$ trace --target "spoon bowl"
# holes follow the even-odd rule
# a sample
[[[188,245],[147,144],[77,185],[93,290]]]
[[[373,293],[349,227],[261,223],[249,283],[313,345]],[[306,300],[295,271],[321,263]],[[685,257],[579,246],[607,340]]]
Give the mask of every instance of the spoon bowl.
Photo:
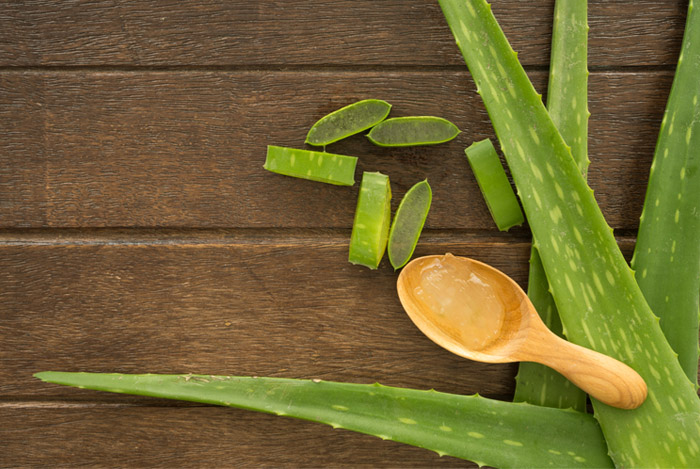
[[[527,361],[537,362],[555,369],[593,397],[608,405],[629,409],[638,407],[646,399],[647,389],[644,380],[632,369],[618,360],[569,342],[552,333],[544,324],[524,291],[507,275],[488,265],[472,259],[447,254],[443,256],[427,256],[415,259],[404,267],[397,281],[398,294],[405,311],[417,327],[434,342],[451,352],[468,359],[491,363]]]

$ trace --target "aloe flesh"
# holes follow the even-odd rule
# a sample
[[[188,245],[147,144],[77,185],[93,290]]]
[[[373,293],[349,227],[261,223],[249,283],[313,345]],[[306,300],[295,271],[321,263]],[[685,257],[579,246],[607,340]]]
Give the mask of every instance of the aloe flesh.
[[[491,215],[499,230],[506,231],[512,227],[524,223],[524,216],[494,147],[489,139],[474,143],[464,151],[466,155]]]
[[[615,464],[623,467],[646,466],[683,467],[700,458],[700,403],[693,384],[686,376],[645,299],[608,226],[567,145],[562,138],[494,17],[485,0],[440,0],[441,7],[487,109],[519,192],[567,337],[574,342],[617,358],[635,369],[647,382],[648,398],[639,408],[632,410],[615,409],[593,400],[593,406]]]
[[[467,396],[366,384],[354,384],[309,380],[201,375],[143,375],[53,372],[42,372],[34,375],[43,381],[88,389],[190,401],[240,408],[314,421],[428,449],[439,453],[498,467],[613,467],[605,453],[605,445],[596,422],[591,416],[573,411],[543,408],[522,403],[503,402],[476,396]]]
[[[429,211],[432,199],[432,192],[427,179],[412,186],[402,199],[396,212],[390,229],[387,247],[388,258],[395,270],[404,266],[410,259],[415,249]]]
[[[679,60],[659,135],[652,165],[632,263],[636,278],[650,307],[660,319],[660,325],[686,374],[693,383],[697,383],[698,365],[698,329],[700,278],[700,117],[700,11],[694,8],[691,0]]]
[[[323,117],[312,126],[307,135],[305,143],[316,146],[324,146],[335,142],[368,129],[379,123],[387,117],[392,106],[385,101],[376,99],[367,99],[350,104]]]
[[[404,117],[387,119],[372,128],[367,136],[371,142],[378,146],[389,147],[396,147],[430,145],[443,143],[453,139],[461,132],[453,123],[443,118],[431,116],[410,116]]]
[[[361,183],[351,236],[349,252],[349,262],[365,266],[371,269],[377,268],[385,252],[391,219],[391,194],[389,177],[379,172],[364,172]]]
[[[357,158],[352,156],[340,155],[323,152],[298,149],[269,145],[267,149],[267,155],[263,168],[269,171],[284,175],[337,185],[343,185],[350,186],[354,185],[354,177]]]
[[[547,108],[551,118],[564,140],[570,147],[574,160],[585,177],[589,163],[587,147],[588,119],[587,90],[588,74],[587,63],[587,47],[588,29],[586,0],[556,0],[555,4],[547,101]],[[557,372],[540,364],[525,362],[520,364],[516,380],[514,400],[552,407],[571,408],[581,411],[586,410],[586,394]],[[528,280],[528,296],[544,322],[550,330],[562,336],[562,325],[554,300],[549,291],[549,284],[537,249],[532,247]]]

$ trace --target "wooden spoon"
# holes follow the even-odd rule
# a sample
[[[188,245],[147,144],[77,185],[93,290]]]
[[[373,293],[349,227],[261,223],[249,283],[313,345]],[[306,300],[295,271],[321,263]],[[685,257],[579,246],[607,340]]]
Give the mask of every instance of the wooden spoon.
[[[647,396],[647,387],[641,376],[628,366],[615,359],[564,340],[553,333],[545,326],[526,294],[512,279],[497,269],[476,260],[447,254],[443,256],[428,256],[415,259],[404,267],[397,281],[398,296],[406,312],[419,329],[434,342],[453,353],[472,360],[493,363],[525,361],[537,362],[555,369],[593,397],[607,405],[631,410],[642,404]]]

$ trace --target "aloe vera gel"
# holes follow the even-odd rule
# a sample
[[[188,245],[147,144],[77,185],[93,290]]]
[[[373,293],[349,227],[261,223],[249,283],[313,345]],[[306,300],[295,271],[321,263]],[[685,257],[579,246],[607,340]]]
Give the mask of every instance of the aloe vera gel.
[[[388,119],[380,123],[371,129],[368,135],[369,140],[376,145],[387,147],[398,147],[428,145],[443,143],[454,139],[460,132],[456,125],[445,119],[433,116],[411,116]]]
[[[395,269],[399,269],[408,262],[413,254],[429,211],[432,198],[432,191],[426,179],[414,185],[404,196],[397,210],[390,230],[387,249],[390,262]]]
[[[366,99],[346,106],[323,117],[312,126],[306,137],[306,143],[317,146],[323,146],[340,140],[368,129],[379,123],[387,117],[392,106],[384,100]]]

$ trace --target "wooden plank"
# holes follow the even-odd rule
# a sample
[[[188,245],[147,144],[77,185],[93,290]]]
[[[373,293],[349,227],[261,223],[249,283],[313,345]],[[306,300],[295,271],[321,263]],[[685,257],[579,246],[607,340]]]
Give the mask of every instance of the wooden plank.
[[[301,146],[308,129],[316,119],[345,104],[370,96],[386,99],[394,105],[393,115],[430,114],[448,117],[464,130],[457,139],[445,145],[392,150],[375,147],[360,135],[329,146],[329,151],[360,156],[357,179],[363,170],[380,170],[391,176],[395,205],[411,185],[427,176],[434,190],[434,203],[426,225],[433,229],[493,229],[493,224],[462,152],[474,140],[493,136],[491,125],[466,71],[439,71],[359,72],[218,72],[0,72],[0,227],[126,227],[261,228],[265,227],[350,228],[358,189],[338,187],[271,174],[262,169],[266,144]],[[590,153],[592,162],[589,180],[610,223],[616,229],[636,230],[644,196],[649,165],[672,76],[671,72],[627,73],[598,72],[590,76]],[[531,74],[538,89],[545,89],[547,73],[535,71]]]
[[[397,275],[385,260],[377,272],[347,263],[347,237],[318,239],[308,238],[301,244],[280,239],[265,245],[244,243],[175,245],[124,244],[43,246],[7,245],[0,247],[0,298],[4,306],[0,326],[0,341],[3,345],[3,365],[0,369],[0,396],[17,398],[38,395],[81,397],[91,394],[61,387],[48,387],[31,377],[34,372],[45,370],[88,370],[95,371],[228,374],[312,378],[382,384],[505,397],[512,391],[514,366],[471,363],[444,351],[422,336],[403,312],[394,290]],[[451,252],[486,260],[525,282],[529,242],[484,242],[473,238],[457,243],[435,242],[421,246],[419,253]]]
[[[344,430],[334,430],[324,425],[233,409],[212,407],[174,408],[170,407],[110,406],[20,407],[0,406],[0,440],[3,446],[0,463],[3,467],[337,467],[478,467],[466,461],[448,457],[439,457],[433,452]]]
[[[0,20],[0,66],[175,66],[308,65],[453,66],[463,64],[436,2],[417,0],[325,0],[251,1],[197,0],[183,2],[145,1],[125,3],[102,0],[88,1],[55,1],[48,2],[5,2]],[[590,5],[590,63],[595,67],[675,65],[682,35],[687,1],[591,0]],[[493,9],[522,61],[528,65],[547,66],[554,1],[493,0]]]

